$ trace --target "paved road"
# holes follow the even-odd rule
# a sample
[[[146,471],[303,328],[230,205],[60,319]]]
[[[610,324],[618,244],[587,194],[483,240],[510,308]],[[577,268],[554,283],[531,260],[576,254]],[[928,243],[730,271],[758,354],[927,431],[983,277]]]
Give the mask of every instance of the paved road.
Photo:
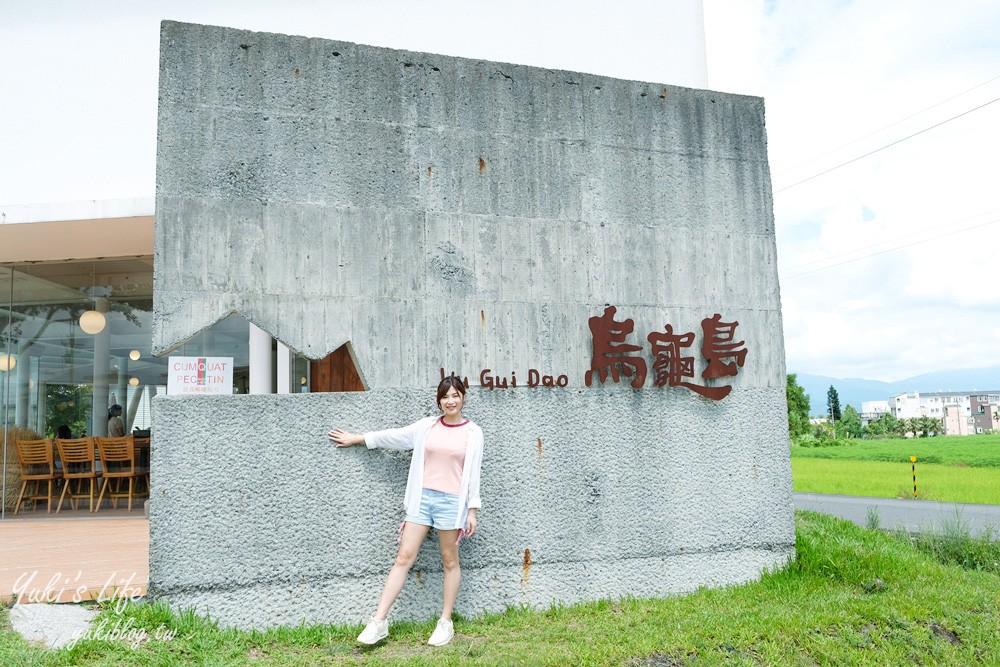
[[[950,531],[957,523],[968,530],[972,535],[979,536],[990,528],[993,539],[1000,540],[1000,505],[984,505],[833,495],[794,492],[792,497],[795,509],[816,511],[844,518],[862,526],[869,525],[869,508],[875,508],[878,513],[880,529],[893,529],[902,527],[911,532],[930,530],[938,532]]]

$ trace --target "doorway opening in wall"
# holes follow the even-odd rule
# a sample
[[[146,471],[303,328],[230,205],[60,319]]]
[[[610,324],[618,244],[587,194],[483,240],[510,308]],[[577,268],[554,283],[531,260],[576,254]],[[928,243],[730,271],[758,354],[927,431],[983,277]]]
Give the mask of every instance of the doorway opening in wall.
[[[360,373],[352,345],[349,340],[325,358],[310,362],[309,392],[338,392],[361,391],[367,390],[363,377]]]

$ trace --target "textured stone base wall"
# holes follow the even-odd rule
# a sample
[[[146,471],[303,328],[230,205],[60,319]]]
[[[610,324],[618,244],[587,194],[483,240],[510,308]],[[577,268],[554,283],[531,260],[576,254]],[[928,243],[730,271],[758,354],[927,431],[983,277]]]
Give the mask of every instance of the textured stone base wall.
[[[765,569],[781,567],[794,553],[790,468],[784,423],[763,423],[759,416],[784,411],[784,388],[740,389],[718,404],[683,391],[612,387],[470,391],[467,414],[485,429],[480,532],[461,547],[463,585],[456,611],[467,616],[523,604],[539,607],[605,597],[654,596],[753,580]],[[393,389],[344,394],[201,397],[158,396],[154,399],[153,488],[151,505],[150,590],[153,597],[208,613],[225,625],[260,627],[315,622],[358,622],[370,617],[395,554],[409,454],[356,448],[336,450],[325,435],[334,424],[357,432],[404,425],[434,411],[432,390]],[[427,619],[441,610],[441,566],[435,535],[424,546],[392,615],[396,618]]]

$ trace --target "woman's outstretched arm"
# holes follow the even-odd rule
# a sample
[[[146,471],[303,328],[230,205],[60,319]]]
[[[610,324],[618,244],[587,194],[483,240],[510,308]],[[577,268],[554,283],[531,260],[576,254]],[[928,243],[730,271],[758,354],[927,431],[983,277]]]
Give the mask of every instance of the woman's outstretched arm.
[[[327,434],[330,440],[337,443],[337,447],[346,447],[363,444],[370,448],[380,448],[402,450],[412,450],[415,446],[416,438],[420,431],[421,425],[426,425],[427,419],[433,420],[433,418],[426,418],[402,428],[397,428],[358,434],[351,433],[335,427]]]
[[[329,439],[336,443],[336,447],[348,447],[361,444],[365,444],[365,439],[364,434],[354,434],[335,427],[328,434]]]

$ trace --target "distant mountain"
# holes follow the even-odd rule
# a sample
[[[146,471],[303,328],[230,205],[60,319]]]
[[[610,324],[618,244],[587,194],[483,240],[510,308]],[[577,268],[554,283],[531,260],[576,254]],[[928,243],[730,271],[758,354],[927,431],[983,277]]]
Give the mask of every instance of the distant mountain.
[[[798,383],[810,397],[810,412],[813,416],[826,414],[826,398],[828,389],[832,385],[836,388],[842,409],[850,404],[860,411],[862,401],[887,400],[894,395],[905,392],[971,391],[1000,391],[1000,365],[991,367],[963,369],[933,372],[894,382],[885,382],[855,378],[840,378],[802,373],[797,375]]]

